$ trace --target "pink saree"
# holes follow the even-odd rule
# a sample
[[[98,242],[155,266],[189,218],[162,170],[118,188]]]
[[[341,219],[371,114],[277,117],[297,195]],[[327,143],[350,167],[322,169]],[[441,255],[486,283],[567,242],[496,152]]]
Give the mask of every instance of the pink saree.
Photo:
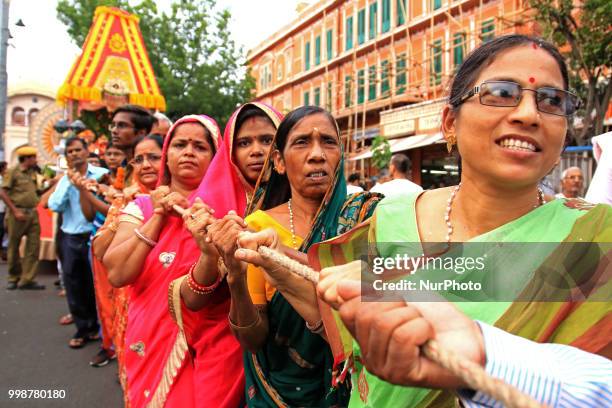
[[[132,407],[234,407],[240,406],[243,399],[244,381],[241,348],[230,332],[227,319],[230,303],[229,292],[225,284],[216,290],[210,303],[202,311],[194,312],[187,310],[176,295],[181,282],[177,280],[186,275],[191,265],[196,262],[201,253],[179,216],[168,216],[157,243],[146,258],[142,273],[131,288],[126,337],[126,359],[129,399]],[[189,115],[176,122],[165,139],[162,155],[165,164],[168,146],[175,128],[182,123],[193,122],[201,123],[211,134],[217,150],[219,145],[220,132],[214,120],[202,115]],[[149,197],[140,197],[136,201],[146,221],[152,214],[152,205]],[[193,203],[199,189],[188,198]],[[165,166],[161,170],[160,180],[164,179],[163,174]]]

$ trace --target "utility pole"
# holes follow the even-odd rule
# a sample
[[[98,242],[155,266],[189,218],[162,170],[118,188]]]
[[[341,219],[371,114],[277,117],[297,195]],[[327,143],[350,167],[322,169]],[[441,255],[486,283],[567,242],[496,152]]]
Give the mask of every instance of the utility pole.
[[[5,146],[4,139],[5,135],[6,121],[7,97],[7,54],[9,29],[8,28],[10,0],[1,0],[0,17],[0,160],[4,160],[5,154],[4,150]]]

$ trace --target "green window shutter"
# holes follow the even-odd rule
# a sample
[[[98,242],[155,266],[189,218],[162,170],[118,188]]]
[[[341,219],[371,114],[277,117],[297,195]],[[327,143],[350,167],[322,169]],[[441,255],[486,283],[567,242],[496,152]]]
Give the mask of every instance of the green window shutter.
[[[357,102],[358,104],[362,104],[365,100],[365,72],[363,69],[358,71],[358,75],[357,76],[358,80],[357,97]]]
[[[365,41],[365,9],[361,9],[358,13],[358,44],[363,44]]]
[[[327,60],[331,60],[333,57],[333,30],[331,29],[327,31],[326,36],[327,56]]]
[[[345,80],[344,84],[345,90],[345,102],[344,106],[346,107],[350,107],[352,103],[352,95],[351,91],[352,87],[352,80],[351,76],[345,76]]]
[[[458,33],[454,35],[453,46],[453,64],[456,71],[460,65],[461,65],[464,59],[465,41],[466,37],[465,33]]]
[[[377,3],[375,2],[371,4],[370,3],[369,16],[369,39],[373,39],[376,37],[377,31],[377,21],[378,23],[377,14]]]
[[[305,71],[309,70],[310,68],[310,42],[306,42],[305,46],[304,57],[304,67]]]
[[[304,100],[304,106],[306,106],[310,105],[310,93],[307,91],[305,91],[303,96]]]
[[[315,40],[315,66],[317,66],[320,64],[321,60],[321,36],[317,36]]]
[[[389,84],[389,62],[385,60],[381,64],[381,93],[382,97],[386,97],[389,96],[390,85]]]
[[[382,32],[388,32],[390,28],[390,15],[391,13],[390,0],[382,0]]]
[[[432,60],[431,75],[431,82],[436,85],[441,83],[442,65],[442,40],[435,40],[433,45],[431,49]]]
[[[481,27],[481,38],[483,43],[487,42],[493,39],[495,35],[495,21],[493,17],[482,22]]]
[[[399,54],[396,59],[396,94],[401,94],[405,92],[406,88],[406,76],[407,78],[406,69],[406,59],[405,54]]]
[[[332,83],[328,83],[327,86],[326,105],[326,109],[331,112],[332,110]]]
[[[404,0],[397,0],[396,4],[397,20],[397,26],[402,25],[406,22],[406,18],[408,14],[408,6],[406,1]]]
[[[345,50],[349,50],[353,48],[353,17],[351,16],[346,19],[346,25],[345,36],[346,34],[345,43]]]
[[[376,99],[376,66],[374,65],[375,66],[370,66],[368,69],[369,83],[368,96],[368,100],[372,100]]]
[[[442,7],[442,0],[434,0],[433,4],[434,10],[436,10]]]
[[[320,88],[318,87],[314,89],[314,105],[316,106],[320,106],[321,103],[320,98]]]

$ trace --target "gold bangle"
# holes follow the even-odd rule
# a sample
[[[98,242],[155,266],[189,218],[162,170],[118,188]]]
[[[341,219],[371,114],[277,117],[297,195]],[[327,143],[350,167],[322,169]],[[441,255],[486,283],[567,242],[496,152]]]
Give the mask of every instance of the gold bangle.
[[[257,316],[254,322],[246,326],[238,326],[232,322],[232,321],[229,315],[228,316],[228,321],[231,329],[238,332],[238,331],[247,330],[257,326],[261,321],[261,317],[259,311],[257,310],[256,312]]]
[[[157,242],[147,237],[137,228],[134,229],[134,234],[143,242],[148,245],[148,246],[153,247],[157,245]]]

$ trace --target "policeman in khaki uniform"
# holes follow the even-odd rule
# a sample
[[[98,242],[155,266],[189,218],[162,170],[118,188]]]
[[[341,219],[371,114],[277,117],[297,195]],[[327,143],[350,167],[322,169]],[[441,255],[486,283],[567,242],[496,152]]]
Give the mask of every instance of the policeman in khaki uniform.
[[[8,254],[9,276],[7,289],[29,289],[40,290],[46,287],[35,282],[39,260],[40,238],[40,225],[36,208],[39,202],[39,191],[37,187],[37,170],[36,149],[29,146],[24,146],[15,150],[19,161],[18,165],[8,170],[3,180],[0,198],[4,200],[9,210],[7,216],[8,235],[9,239],[8,246]],[[23,236],[26,236],[25,254],[22,263],[19,256],[19,246]]]

